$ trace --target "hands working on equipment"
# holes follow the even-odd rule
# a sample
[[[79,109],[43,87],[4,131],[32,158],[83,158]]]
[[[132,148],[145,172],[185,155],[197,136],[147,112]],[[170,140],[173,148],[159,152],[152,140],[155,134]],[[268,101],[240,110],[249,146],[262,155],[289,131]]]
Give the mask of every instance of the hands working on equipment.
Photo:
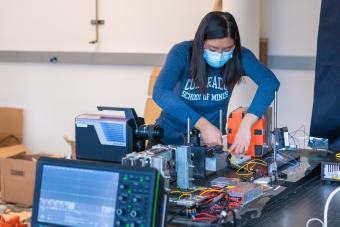
[[[224,145],[223,144],[221,131],[215,126],[206,119],[202,117],[198,120],[198,121],[195,126],[200,132],[205,144],[208,146]]]
[[[250,113],[247,113],[243,119],[238,130],[233,144],[232,145],[229,149],[230,152],[236,154],[236,155],[240,154],[244,154],[248,149],[251,141],[251,129],[253,125],[258,119],[259,118],[255,115]]]
[[[235,141],[229,149],[229,151],[237,156],[245,153],[248,149],[250,144],[251,138],[251,130],[252,126],[259,118],[255,115],[249,113],[245,115],[245,116],[240,126],[236,135]],[[196,128],[200,130],[201,134],[206,145],[208,146],[225,145],[226,141],[222,137],[221,131],[206,119],[202,117],[198,121],[195,126]]]

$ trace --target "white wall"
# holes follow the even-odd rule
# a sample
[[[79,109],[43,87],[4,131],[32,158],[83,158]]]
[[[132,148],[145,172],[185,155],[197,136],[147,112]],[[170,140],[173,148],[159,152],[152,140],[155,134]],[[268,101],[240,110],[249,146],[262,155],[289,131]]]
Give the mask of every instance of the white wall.
[[[305,56],[315,56],[316,54],[317,35],[318,29],[321,0],[261,0],[262,9],[261,20],[261,37],[268,37],[269,45],[268,47],[269,55]]]
[[[147,95],[148,82],[151,70],[151,67],[144,67],[132,66],[128,68],[116,66],[68,65],[30,64],[4,63],[0,63],[0,106],[7,106],[24,108],[25,112],[24,137],[24,143],[35,152],[40,151],[44,151],[52,153],[69,154],[70,150],[69,146],[62,140],[65,133],[74,139],[74,120],[75,116],[81,113],[87,113],[96,112],[96,106],[100,105],[124,107],[134,107],[139,116],[143,116],[145,102]]]
[[[312,108],[313,104],[314,84],[314,71],[306,70],[294,71],[296,70],[273,70],[273,71],[280,81],[281,85],[278,95],[278,127],[288,126],[289,131],[294,132],[295,130],[302,129],[301,126],[306,131],[306,135],[308,136],[310,127]],[[304,133],[300,132],[295,134],[297,142],[297,146],[305,148],[308,139],[304,137]]]
[[[260,25],[260,15],[261,11],[260,6],[260,0],[223,0],[223,10],[231,13],[234,17],[237,23],[239,29],[241,40],[241,45],[246,47],[250,49],[258,57],[259,49]]]
[[[260,0],[254,0],[251,1],[247,0],[224,0],[223,5],[224,11],[228,11],[234,16],[239,28],[240,35],[241,41],[241,45],[250,49],[258,57],[259,51],[260,27]],[[257,87],[254,82],[247,77],[245,77],[241,83],[236,86],[233,92],[229,105],[228,110],[228,114],[235,109],[241,106],[249,106],[256,91]]]
[[[301,0],[297,1],[293,0],[261,0],[261,37],[268,37],[268,54],[276,56],[316,56],[317,39],[321,2],[321,0]],[[287,126],[290,131],[294,131],[304,124],[307,134],[309,134],[314,90],[314,80],[315,70],[309,70],[303,71],[301,70],[273,70],[280,81],[281,85],[278,96],[278,127]],[[300,145],[302,148],[304,142],[303,138],[299,138]],[[302,133],[299,133],[297,137],[302,137]]]
[[[97,46],[87,43],[95,38],[95,27],[90,24],[90,20],[95,18],[95,0],[24,0],[0,0],[0,26],[1,30],[0,43],[0,50],[40,50],[63,51],[90,51],[113,52],[128,52],[167,53],[168,49],[175,43],[192,38],[201,19],[212,8],[213,0],[120,0],[99,0],[99,18],[105,20],[105,25],[100,27],[100,42]]]

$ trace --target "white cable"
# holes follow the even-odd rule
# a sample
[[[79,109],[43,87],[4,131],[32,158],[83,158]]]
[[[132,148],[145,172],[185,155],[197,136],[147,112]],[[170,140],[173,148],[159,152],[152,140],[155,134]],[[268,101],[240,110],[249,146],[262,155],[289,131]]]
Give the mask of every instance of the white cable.
[[[332,199],[335,195],[336,193],[340,191],[340,187],[339,187],[335,189],[328,197],[326,201],[325,207],[324,210],[324,221],[321,220],[317,218],[312,218],[307,221],[306,226],[307,227],[308,227],[309,223],[313,221],[320,221],[318,222],[322,223],[322,227],[327,227],[328,217],[328,213],[329,205]]]
[[[328,210],[331,199],[333,198],[336,193],[340,191],[340,187],[339,187],[333,191],[329,196],[326,202],[324,212],[324,222],[323,227],[327,227],[328,215]]]
[[[318,221],[323,225],[324,224],[323,221],[318,218],[312,218],[308,220],[306,224],[306,227],[308,227],[311,222],[314,221]]]

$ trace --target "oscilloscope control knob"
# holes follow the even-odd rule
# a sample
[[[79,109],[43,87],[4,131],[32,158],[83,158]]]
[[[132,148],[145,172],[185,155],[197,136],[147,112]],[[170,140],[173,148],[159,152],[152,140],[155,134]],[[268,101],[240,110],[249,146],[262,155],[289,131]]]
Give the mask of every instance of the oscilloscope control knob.
[[[138,216],[138,212],[134,210],[133,209],[130,213],[130,216],[133,217],[133,218]]]
[[[119,188],[120,186],[120,189],[124,189],[122,190],[127,189],[127,185],[123,184],[120,184]]]
[[[125,212],[123,210],[119,208],[119,209],[116,210],[116,214],[119,216],[123,214]]]
[[[126,197],[121,195],[122,196],[120,196],[117,198],[121,201],[124,201]]]

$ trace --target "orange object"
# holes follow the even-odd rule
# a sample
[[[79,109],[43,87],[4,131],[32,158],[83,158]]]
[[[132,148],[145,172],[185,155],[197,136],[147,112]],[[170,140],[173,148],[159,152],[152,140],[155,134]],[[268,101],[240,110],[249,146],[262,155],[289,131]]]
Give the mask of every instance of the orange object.
[[[153,91],[154,85],[161,70],[161,67],[154,67],[150,77],[149,84],[148,93],[148,97],[146,101],[144,115],[145,124],[155,124],[157,118],[159,117],[162,110],[154,101],[152,98]]]
[[[10,220],[5,220],[5,218],[4,217],[0,215],[0,227],[26,227],[29,225],[25,224],[21,224],[20,222],[20,218],[19,216],[15,216],[9,219]]]
[[[267,139],[267,131],[266,133],[267,125],[267,118],[263,117],[257,121],[253,126],[251,132],[251,142],[247,152],[244,154],[249,155],[252,157],[261,157],[267,153],[268,152]],[[228,130],[228,147],[230,147],[233,143],[239,127],[242,120],[246,113],[246,108],[239,108],[230,113],[228,120],[227,126]]]

